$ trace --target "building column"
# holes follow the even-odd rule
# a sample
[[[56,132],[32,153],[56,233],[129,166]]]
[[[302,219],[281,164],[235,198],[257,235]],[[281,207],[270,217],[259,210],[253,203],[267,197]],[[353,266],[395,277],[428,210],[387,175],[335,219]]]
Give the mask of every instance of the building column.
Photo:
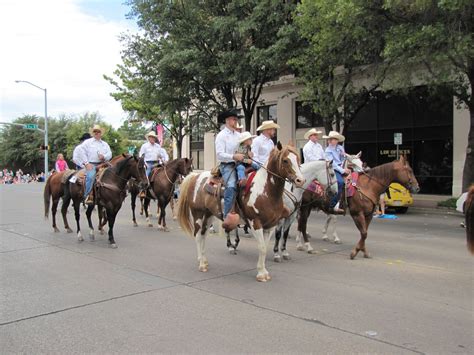
[[[206,132],[204,135],[204,170],[211,170],[216,164],[215,143],[215,138],[216,134],[213,132]]]
[[[462,188],[462,177],[468,140],[468,135],[470,127],[470,116],[469,111],[466,107],[458,108],[456,102],[457,100],[455,96],[453,99],[453,177],[452,196],[457,197],[463,193]]]
[[[284,145],[288,144],[290,141],[294,144],[296,144],[295,139],[295,121],[293,105],[293,99],[291,95],[287,95],[283,97],[278,99],[277,104],[277,115],[278,121],[277,123],[281,126],[277,133],[279,141]]]

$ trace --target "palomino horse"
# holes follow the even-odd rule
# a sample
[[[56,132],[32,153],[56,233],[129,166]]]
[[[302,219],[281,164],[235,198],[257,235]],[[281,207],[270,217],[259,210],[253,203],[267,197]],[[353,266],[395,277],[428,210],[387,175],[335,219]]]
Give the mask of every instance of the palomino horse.
[[[306,231],[307,225],[307,221],[313,209],[319,209],[325,211],[327,216],[323,230],[323,241],[329,241],[328,232],[331,226],[333,227],[333,232],[334,242],[337,244],[341,243],[336,231],[337,215],[326,213],[329,209],[329,199],[319,197],[318,195],[311,192],[304,192],[302,198],[301,207],[298,214],[298,233],[296,238],[297,246],[297,250],[301,251],[305,251],[312,254],[314,251],[309,241],[309,236]],[[361,152],[356,155],[346,154],[346,163],[350,164],[355,172],[363,173],[362,161],[360,160]]]
[[[363,252],[365,259],[370,257],[365,245],[369,225],[372,219],[379,197],[388,187],[393,182],[398,182],[413,193],[419,192],[419,186],[413,171],[405,157],[401,156],[399,160],[381,165],[373,168],[368,172],[359,176],[357,185],[353,196],[347,199],[350,213],[360,233],[360,240],[355,246],[350,255],[351,259],[355,258],[359,251]]]
[[[150,221],[148,210],[151,198],[158,200],[158,205],[160,210],[160,214],[158,220],[159,229],[166,231],[168,231],[165,220],[166,212],[166,207],[174,195],[175,182],[180,175],[187,176],[192,170],[192,159],[184,158],[176,159],[170,161],[162,167],[153,169],[152,176],[154,175],[154,179],[147,193],[144,203],[144,209],[147,223],[149,227],[153,226]]]
[[[293,147],[287,146],[283,147],[279,142],[276,148],[270,154],[267,164],[259,169],[249,187],[249,193],[237,196],[237,203],[240,211],[240,215],[249,226],[258,244],[259,255],[257,267],[257,281],[265,282],[271,279],[270,275],[265,266],[265,259],[269,240],[280,219],[288,216],[289,212],[283,205],[283,191],[287,179],[300,188],[304,183],[304,179],[299,168],[299,158]],[[205,241],[209,226],[212,222],[213,217],[220,217],[222,209],[219,194],[210,194],[204,189],[210,176],[210,172],[205,172],[198,174],[193,174],[186,177],[182,183],[178,203],[178,219],[183,230],[196,239],[199,267],[199,271],[208,272],[208,262],[205,250]]]
[[[116,216],[126,195],[126,186],[129,179],[133,177],[143,186],[148,186],[148,180],[144,163],[143,158],[138,159],[136,156],[127,155],[123,154],[121,159],[113,166],[106,168],[97,180],[95,190],[94,203],[97,204],[99,213],[99,224],[102,220],[101,212],[105,209],[105,216],[109,225],[109,229],[108,233],[110,246],[113,248],[117,248],[113,234],[113,228]],[[80,205],[83,199],[83,192],[82,187],[76,184],[72,184],[68,182],[65,190],[64,203],[68,204],[72,198],[75,211],[75,215],[77,226],[78,241],[84,241],[80,229]],[[86,214],[90,230],[89,234],[91,242],[95,239],[94,230],[91,219],[91,215],[95,205],[89,205],[86,210]]]
[[[289,230],[296,217],[297,212],[301,205],[302,196],[305,191],[314,195],[314,191],[307,191],[308,187],[315,179],[320,183],[324,196],[328,199],[337,193],[337,182],[334,171],[332,167],[332,163],[325,160],[319,160],[306,163],[300,166],[301,171],[306,181],[302,188],[295,188],[290,183],[286,183],[283,198],[284,203],[291,213],[288,217],[280,221],[279,225],[275,233],[274,258],[274,262],[280,262],[282,257],[286,260],[290,260],[290,256],[286,248],[286,244],[288,236]],[[283,236],[283,242],[281,246],[281,255],[279,245],[282,234]]]

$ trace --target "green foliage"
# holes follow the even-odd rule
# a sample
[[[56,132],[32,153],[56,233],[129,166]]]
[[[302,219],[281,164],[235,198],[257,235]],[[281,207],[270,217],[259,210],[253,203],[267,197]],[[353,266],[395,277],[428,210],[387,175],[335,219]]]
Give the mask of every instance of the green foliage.
[[[442,201],[438,202],[437,206],[438,205],[440,207],[445,207],[453,209],[457,208],[456,207],[457,198],[449,198],[449,199]]]

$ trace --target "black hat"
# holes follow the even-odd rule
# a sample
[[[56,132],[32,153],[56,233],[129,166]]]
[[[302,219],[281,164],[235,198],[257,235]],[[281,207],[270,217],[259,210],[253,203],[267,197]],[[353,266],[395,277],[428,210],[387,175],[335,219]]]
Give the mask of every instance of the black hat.
[[[238,118],[243,117],[243,116],[239,114],[239,110],[235,109],[230,109],[219,114],[218,117],[218,121],[221,122],[225,121],[226,118],[231,117],[236,117]]]
[[[81,136],[80,141],[81,142],[92,137],[91,136],[89,133],[85,133]]]

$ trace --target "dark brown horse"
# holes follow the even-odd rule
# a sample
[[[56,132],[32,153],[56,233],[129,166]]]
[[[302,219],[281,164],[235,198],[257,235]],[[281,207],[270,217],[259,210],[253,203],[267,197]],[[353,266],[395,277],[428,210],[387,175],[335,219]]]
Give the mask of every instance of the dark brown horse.
[[[175,183],[179,176],[187,176],[192,170],[192,159],[184,158],[172,160],[162,167],[154,168],[152,172],[153,180],[144,200],[144,210],[147,222],[149,227],[152,227],[148,213],[148,209],[151,199],[157,199],[160,212],[158,219],[158,226],[160,230],[168,231],[165,218],[166,214],[166,208],[174,194]]]
[[[393,182],[397,182],[413,193],[419,192],[419,186],[412,169],[403,155],[399,160],[381,165],[371,169],[368,173],[360,175],[357,183],[356,190],[353,196],[347,199],[348,206],[350,214],[360,233],[360,240],[355,246],[350,255],[351,259],[355,258],[359,251],[363,252],[365,259],[370,257],[365,245],[365,241],[367,237],[368,228],[372,219],[379,197],[388,187]]]
[[[304,184],[304,179],[299,168],[298,156],[294,148],[287,146],[283,148],[279,142],[276,148],[272,151],[266,165],[258,170],[250,186],[249,193],[237,198],[240,214],[246,224],[251,228],[252,232],[258,243],[259,257],[257,267],[257,281],[268,282],[271,278],[265,266],[265,258],[269,241],[280,219],[288,217],[290,211],[284,206],[283,199],[284,184],[288,180],[300,187]],[[178,219],[183,230],[195,238],[198,252],[199,271],[204,272],[208,271],[208,262],[205,251],[205,240],[209,227],[214,217],[222,218],[221,214],[222,210],[220,196],[207,192],[205,187],[211,175],[209,171],[198,174],[193,174],[186,177],[182,183],[178,203]]]
[[[91,216],[95,203],[98,207],[99,217],[99,224],[102,220],[101,212],[105,211],[105,218],[108,222],[109,228],[108,232],[110,245],[113,249],[117,247],[114,239],[113,230],[116,216],[121,207],[126,194],[126,186],[129,179],[133,177],[143,186],[148,186],[148,180],[143,159],[134,156],[124,154],[121,159],[117,159],[116,165],[108,167],[98,177],[94,191],[94,204],[87,207],[86,214],[90,231],[89,233],[91,241],[95,239]],[[72,199],[74,207],[77,226],[78,241],[84,241],[80,229],[80,205],[83,199],[83,191],[82,186],[68,182],[65,190],[64,203],[68,203]]]
[[[463,211],[464,209],[465,219],[466,237],[468,250],[474,255],[474,185],[472,185],[469,190],[465,201]]]

